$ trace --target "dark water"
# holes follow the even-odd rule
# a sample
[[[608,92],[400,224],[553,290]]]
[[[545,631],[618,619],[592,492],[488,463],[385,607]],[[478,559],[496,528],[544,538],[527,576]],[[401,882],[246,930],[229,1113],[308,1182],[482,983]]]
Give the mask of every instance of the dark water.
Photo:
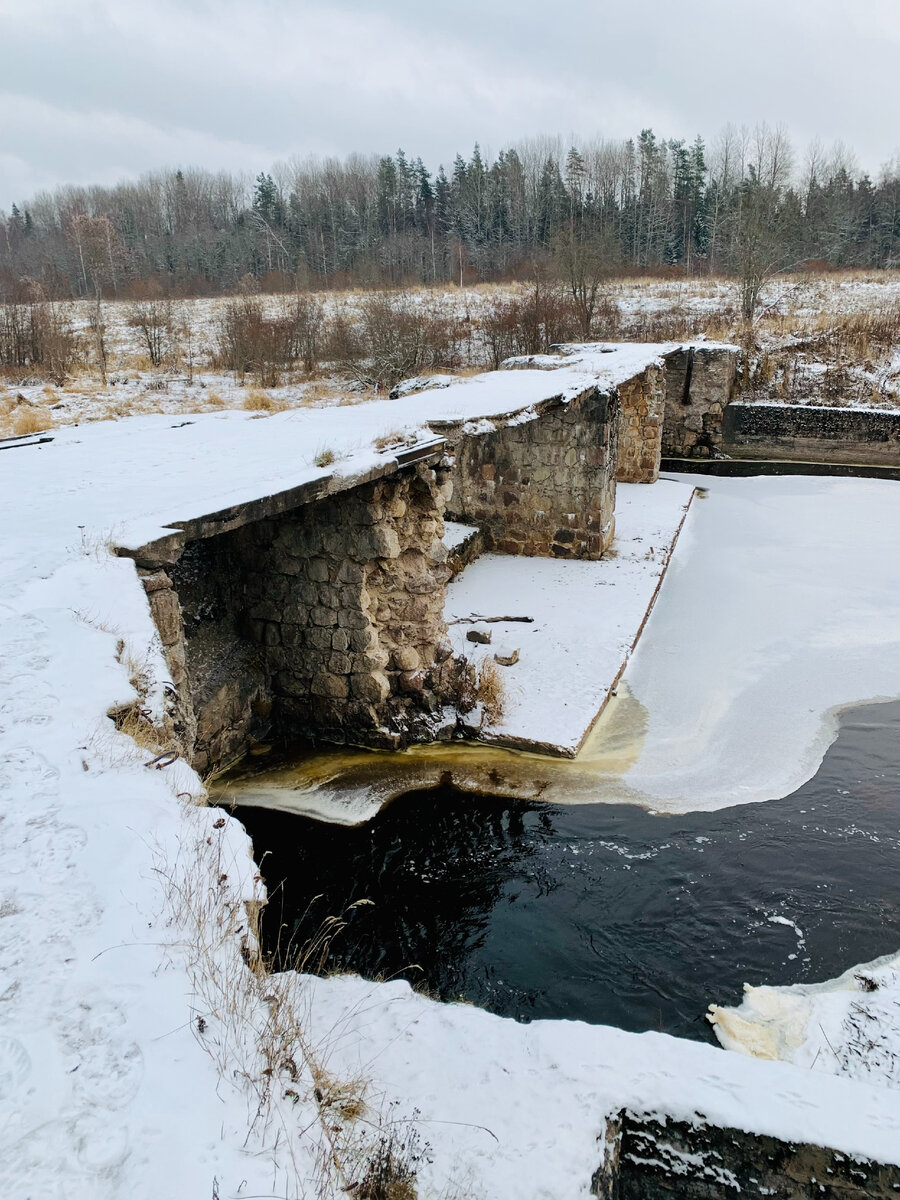
[[[654,816],[632,806],[553,806],[465,796],[445,788],[396,800],[368,826],[349,829],[262,809],[239,809],[273,894],[263,932],[268,944],[310,938],[322,920],[363,897],[375,903],[350,912],[347,927],[333,943],[331,965],[350,967],[369,977],[402,976],[444,998],[463,997],[492,1011],[525,1020],[541,1017],[576,1018],[637,1031],[656,1029],[696,1038],[712,1037],[703,1016],[708,1002],[738,1003],[743,982],[777,984],[831,978],[853,965],[900,948],[900,702],[858,708],[844,717],[840,734],[813,780],[784,800],[686,816]]]

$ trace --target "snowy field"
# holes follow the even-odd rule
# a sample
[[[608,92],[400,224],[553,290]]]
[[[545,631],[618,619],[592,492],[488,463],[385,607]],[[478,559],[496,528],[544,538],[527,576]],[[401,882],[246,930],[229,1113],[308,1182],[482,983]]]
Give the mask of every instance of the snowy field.
[[[428,1151],[416,1162],[421,1200],[548,1200],[589,1194],[590,1176],[600,1164],[606,1115],[623,1106],[715,1121],[890,1161],[900,1157],[900,1092],[665,1037],[555,1021],[522,1026],[462,1005],[436,1005],[399,984],[267,974],[256,962],[252,918],[262,888],[241,827],[222,810],[201,807],[202,783],[183,763],[157,769],[149,752],[114,730],[105,713],[132,698],[135,665],[156,678],[149,699],[158,702],[163,667],[147,604],[131,563],[108,555],[109,539],[143,541],[176,520],[247,498],[265,463],[270,490],[325,473],[313,461],[322,442],[336,449],[340,471],[362,470],[378,457],[368,439],[398,425],[415,435],[426,413],[469,417],[486,409],[477,385],[465,384],[392,405],[309,413],[205,415],[184,426],[163,415],[61,431],[50,444],[3,451],[0,496],[5,514],[0,540],[0,1196],[50,1200],[176,1200],[343,1195],[367,1173],[385,1136],[407,1157],[413,1133]],[[671,794],[679,807],[710,807],[723,800],[715,781],[725,769],[737,780],[725,802],[783,793],[816,768],[840,705],[898,694],[900,675],[900,484],[851,480],[704,480],[710,498],[695,501],[656,607],[626,677],[649,717],[644,750],[625,781],[662,808]],[[497,382],[522,397],[527,372]],[[571,389],[585,379],[573,363]]]
[[[103,384],[90,331],[91,304],[75,301],[61,306],[82,343],[81,354],[63,382],[32,371],[0,377],[0,436],[19,431],[20,421],[47,427],[151,413],[183,414],[245,407],[258,411],[358,403],[374,394],[336,373],[333,362],[321,361],[311,377],[298,370],[288,373],[276,387],[259,388],[249,374],[243,381],[215,366],[218,328],[227,299],[209,298],[176,302],[177,321],[191,333],[159,367],[152,367],[139,330],[129,324],[129,302],[104,302],[108,381]],[[892,408],[900,406],[900,274],[894,272],[782,276],[768,282],[749,344],[748,367],[742,393],[745,400]],[[595,336],[606,340],[654,342],[699,338],[744,342],[736,283],[730,279],[626,280],[610,285]],[[484,369],[490,361],[480,321],[496,300],[525,294],[523,285],[484,285],[472,288],[409,292],[409,300],[462,323],[461,367]],[[358,321],[367,293],[324,293],[321,298],[326,319],[341,313],[351,324]],[[285,299],[263,296],[264,310],[275,317]]]

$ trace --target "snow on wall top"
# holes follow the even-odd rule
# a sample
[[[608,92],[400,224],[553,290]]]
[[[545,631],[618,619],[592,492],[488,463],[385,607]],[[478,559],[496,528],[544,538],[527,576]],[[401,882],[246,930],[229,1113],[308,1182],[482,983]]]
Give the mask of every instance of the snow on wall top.
[[[13,512],[24,494],[41,496],[41,502],[23,513],[19,527],[30,540],[54,539],[63,531],[68,546],[82,534],[110,536],[119,546],[138,547],[166,535],[177,524],[330,476],[351,477],[394,461],[397,440],[433,440],[430,425],[441,427],[488,418],[531,419],[536,405],[556,397],[567,403],[592,386],[612,389],[660,360],[661,346],[624,344],[613,348],[577,347],[560,359],[560,369],[501,371],[458,380],[446,389],[401,398],[313,409],[293,409],[265,417],[245,412],[198,414],[183,420],[158,414],[56,431],[51,442],[4,453],[0,478],[0,502]],[[394,445],[378,451],[375,441],[389,437]],[[327,465],[315,465],[327,456]]]

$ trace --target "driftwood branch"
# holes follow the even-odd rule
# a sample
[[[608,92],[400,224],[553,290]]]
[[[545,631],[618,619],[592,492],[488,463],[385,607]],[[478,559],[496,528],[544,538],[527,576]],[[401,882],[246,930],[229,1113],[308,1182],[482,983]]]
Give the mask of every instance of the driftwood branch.
[[[529,616],[507,616],[485,617],[477,615],[473,615],[465,618],[457,618],[448,622],[448,626],[463,623],[475,624],[478,623],[504,623],[509,622],[534,623],[534,618]]]

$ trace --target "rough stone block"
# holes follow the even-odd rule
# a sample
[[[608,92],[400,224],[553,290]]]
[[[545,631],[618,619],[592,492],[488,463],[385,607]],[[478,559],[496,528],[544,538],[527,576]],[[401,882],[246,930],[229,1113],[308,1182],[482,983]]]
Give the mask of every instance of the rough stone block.
[[[310,690],[312,695],[337,699],[346,699],[349,694],[349,687],[347,679],[343,676],[324,671],[320,671],[313,679]]]
[[[338,623],[339,616],[345,614],[339,614],[336,610],[319,605],[316,605],[310,611],[310,619],[314,625],[322,627],[332,626]]]
[[[410,646],[400,646],[395,649],[392,657],[395,668],[401,671],[408,672],[414,671],[418,669],[420,665],[420,658],[417,650]]]
[[[162,588],[151,593],[148,597],[153,618],[159,632],[160,638],[164,646],[170,646],[180,641],[183,630],[181,609],[177,595],[170,589]]]
[[[354,674],[350,678],[351,691],[354,696],[375,704],[380,704],[385,702],[391,694],[390,682],[384,672],[375,672]]]
[[[313,558],[308,561],[306,565],[306,574],[311,581],[322,583],[329,581],[329,566],[327,560],[323,558]]]

